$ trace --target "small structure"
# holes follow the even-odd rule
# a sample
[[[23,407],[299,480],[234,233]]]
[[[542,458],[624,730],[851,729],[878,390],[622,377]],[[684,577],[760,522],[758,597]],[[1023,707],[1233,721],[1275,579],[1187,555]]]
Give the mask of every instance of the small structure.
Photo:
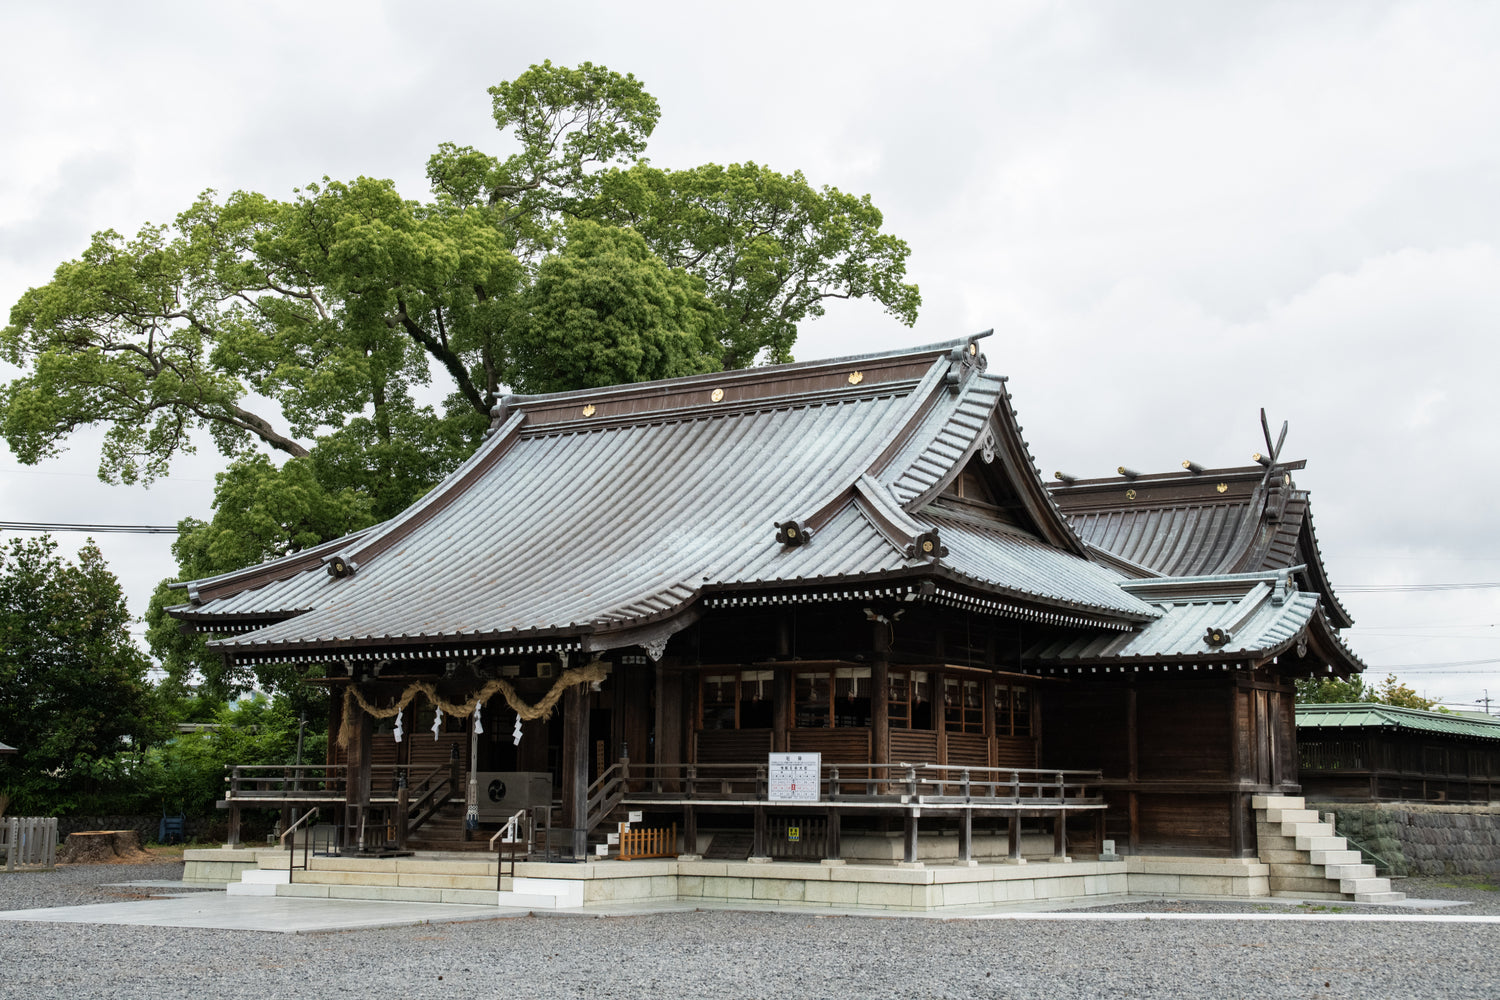
[[[1099,851],[1107,838],[1128,855],[1257,856],[1254,799],[1297,794],[1293,679],[1354,673],[1361,666],[1336,635],[1348,619],[1327,589],[1306,505],[1276,447],[1255,467],[1068,482],[1049,491],[1032,460],[1007,388],[972,338],[922,348],[501,401],[480,451],[409,510],[381,525],[274,562],[180,585],[189,600],[170,611],[233,663],[321,664],[333,694],[328,763],[315,768],[235,769],[225,806],[293,809],[335,805],[347,847],[426,837],[446,817],[452,846],[464,843],[465,817],[493,830],[520,781],[495,776],[550,774],[564,838],[575,857],[587,853],[590,833],[623,810],[644,812],[651,827],[681,817],[687,854],[696,853],[700,819],[743,856],[771,857],[807,829],[830,861],[858,837],[862,850],[917,863],[919,826],[966,861],[988,826],[987,854],[1020,860],[1022,834],[1046,836],[1055,857]],[[770,754],[817,755],[817,801],[774,801],[767,776]]]
[[[1433,712],[1375,703],[1297,705],[1296,716],[1299,753],[1299,780],[1308,799],[1326,802],[1369,802],[1484,803],[1500,800],[1500,719],[1470,713],[1456,714]]]

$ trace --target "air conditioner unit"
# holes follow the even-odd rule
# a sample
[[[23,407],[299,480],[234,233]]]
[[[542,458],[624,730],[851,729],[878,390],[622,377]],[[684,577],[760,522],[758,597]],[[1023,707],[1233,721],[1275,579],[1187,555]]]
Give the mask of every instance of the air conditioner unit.
[[[550,807],[552,800],[552,775],[547,772],[494,772],[476,771],[478,799],[478,818],[480,822],[497,823],[506,821],[519,810],[537,807]]]

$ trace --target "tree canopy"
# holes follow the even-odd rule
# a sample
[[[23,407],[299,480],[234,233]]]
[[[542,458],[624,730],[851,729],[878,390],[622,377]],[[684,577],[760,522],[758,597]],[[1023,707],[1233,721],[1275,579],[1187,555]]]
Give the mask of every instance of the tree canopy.
[[[185,521],[178,549],[184,576],[224,571],[311,545],[402,510],[477,448],[492,409],[506,391],[548,392],[790,360],[800,323],[822,314],[829,299],[876,300],[901,322],[913,324],[921,297],[905,279],[906,243],[887,233],[872,201],[751,163],[664,170],[642,158],[662,111],[637,78],[588,63],[571,69],[545,62],[490,90],[495,125],[511,144],[504,155],[443,143],[427,162],[430,197],[409,201],[387,179],[320,179],[279,199],[255,192],[204,193],[170,224],[144,226],[132,237],[101,230],[79,258],[59,264],[50,283],[24,293],[0,335],[0,354],[22,373],[0,387],[0,432],[21,461],[32,464],[57,454],[82,427],[104,427],[99,473],[106,481],[150,484],[206,434],[231,465],[220,481],[212,522]],[[170,641],[159,619],[165,597],[153,609],[153,648]]]
[[[117,780],[129,756],[138,757],[163,734],[156,696],[146,679],[148,663],[127,632],[130,616],[118,584],[95,545],[85,545],[75,564],[57,557],[55,542],[45,536],[29,540],[16,539],[0,550],[0,735],[19,752],[0,757],[0,794],[9,798],[15,811],[49,811],[74,805],[100,786]]]
[[[1356,674],[1347,680],[1310,678],[1296,682],[1296,702],[1307,704],[1376,703],[1432,711],[1436,703],[1420,695],[1408,685],[1401,684],[1394,674],[1387,675],[1379,685],[1367,684],[1363,676]]]

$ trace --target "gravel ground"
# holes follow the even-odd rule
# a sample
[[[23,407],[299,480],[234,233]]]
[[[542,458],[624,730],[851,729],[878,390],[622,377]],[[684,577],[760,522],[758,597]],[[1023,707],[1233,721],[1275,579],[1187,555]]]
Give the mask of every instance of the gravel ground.
[[[1365,906],[1322,910],[1327,919],[1286,921],[984,921],[815,916],[799,913],[698,912],[595,919],[525,917],[392,929],[304,935],[38,923],[0,924],[0,999],[195,996],[223,998],[290,996],[492,997],[512,993],[535,998],[674,997],[772,997],[783,1000],[823,997],[1006,998],[1010,997],[1359,998],[1500,998],[1500,924],[1344,921],[1341,914],[1380,912]],[[0,909],[129,899],[99,883],[174,877],[180,865],[70,867],[51,873],[0,875]],[[1474,904],[1436,912],[1467,915],[1497,912],[1496,893],[1456,880],[1407,879],[1399,887],[1411,895],[1472,899]],[[1234,904],[1154,901],[1131,910],[1213,912]],[[1233,906],[1238,912],[1283,912],[1278,905]]]

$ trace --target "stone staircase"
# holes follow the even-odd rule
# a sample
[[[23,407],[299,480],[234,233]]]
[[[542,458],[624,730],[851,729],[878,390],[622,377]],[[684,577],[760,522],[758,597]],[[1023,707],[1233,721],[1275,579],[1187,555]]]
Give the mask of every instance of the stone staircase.
[[[1346,900],[1368,903],[1390,903],[1405,899],[1405,894],[1391,890],[1390,879],[1376,876],[1375,866],[1363,863],[1360,851],[1349,849],[1345,839],[1335,834],[1331,824],[1323,822],[1316,810],[1306,809],[1304,798],[1296,796],[1258,795],[1251,799],[1255,811],[1259,859],[1270,867],[1269,883],[1270,895],[1280,897]]]
[[[481,905],[535,909],[555,909],[581,906],[584,901],[580,882],[548,878],[506,877],[497,891],[497,861],[490,859],[313,857],[308,860],[308,868],[287,872],[284,853],[276,852],[260,861],[268,867],[244,870],[239,881],[226,885],[228,895],[292,897]]]

